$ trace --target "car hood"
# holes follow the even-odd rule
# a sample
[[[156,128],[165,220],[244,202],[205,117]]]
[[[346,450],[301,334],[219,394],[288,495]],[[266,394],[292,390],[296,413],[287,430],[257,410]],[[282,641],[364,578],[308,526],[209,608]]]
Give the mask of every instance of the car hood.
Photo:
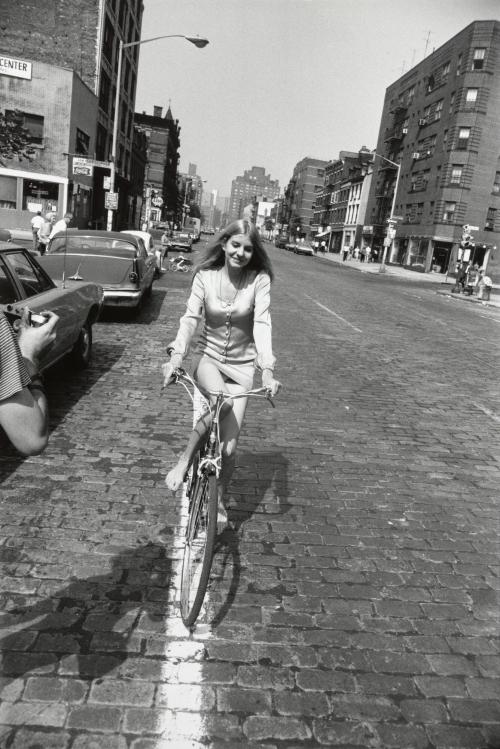
[[[133,268],[133,259],[129,258],[101,256],[97,255],[56,254],[40,256],[39,262],[54,280],[60,280],[64,276],[68,280],[91,281],[104,286],[113,285],[130,284],[129,275]]]

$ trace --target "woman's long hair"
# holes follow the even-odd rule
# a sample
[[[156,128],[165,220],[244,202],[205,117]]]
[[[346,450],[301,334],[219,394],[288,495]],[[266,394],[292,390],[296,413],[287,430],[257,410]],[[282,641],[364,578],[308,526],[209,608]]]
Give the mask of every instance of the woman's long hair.
[[[225,255],[223,247],[226,242],[234,235],[243,235],[248,237],[252,243],[253,253],[250,261],[246,268],[267,273],[272,281],[274,276],[270,259],[264,247],[259,233],[254,224],[245,219],[239,219],[228,224],[207,246],[202,257],[193,270],[193,278],[199,270],[208,269],[215,269],[223,267],[225,263]]]

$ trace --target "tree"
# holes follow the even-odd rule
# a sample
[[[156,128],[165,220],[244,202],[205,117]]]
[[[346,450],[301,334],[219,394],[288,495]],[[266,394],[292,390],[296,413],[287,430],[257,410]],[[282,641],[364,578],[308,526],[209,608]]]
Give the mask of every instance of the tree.
[[[5,166],[5,161],[14,158],[25,159],[30,160],[35,151],[31,144],[31,136],[28,130],[22,126],[23,120],[23,114],[16,110],[12,112],[0,113],[0,165]]]

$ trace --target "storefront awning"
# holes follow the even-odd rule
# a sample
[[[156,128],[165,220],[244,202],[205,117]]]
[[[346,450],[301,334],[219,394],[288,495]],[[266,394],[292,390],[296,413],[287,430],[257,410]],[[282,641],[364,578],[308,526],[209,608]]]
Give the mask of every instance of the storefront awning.
[[[323,237],[328,235],[333,232],[330,230],[325,232],[316,234],[316,238]]]

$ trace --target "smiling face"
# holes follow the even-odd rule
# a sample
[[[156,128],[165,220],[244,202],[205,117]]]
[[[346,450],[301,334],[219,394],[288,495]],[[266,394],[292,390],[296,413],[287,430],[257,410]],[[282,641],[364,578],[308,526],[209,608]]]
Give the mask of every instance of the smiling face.
[[[247,266],[250,262],[254,252],[252,243],[249,237],[244,234],[235,234],[228,239],[223,246],[225,257],[225,262],[227,267],[233,269],[241,269]]]

